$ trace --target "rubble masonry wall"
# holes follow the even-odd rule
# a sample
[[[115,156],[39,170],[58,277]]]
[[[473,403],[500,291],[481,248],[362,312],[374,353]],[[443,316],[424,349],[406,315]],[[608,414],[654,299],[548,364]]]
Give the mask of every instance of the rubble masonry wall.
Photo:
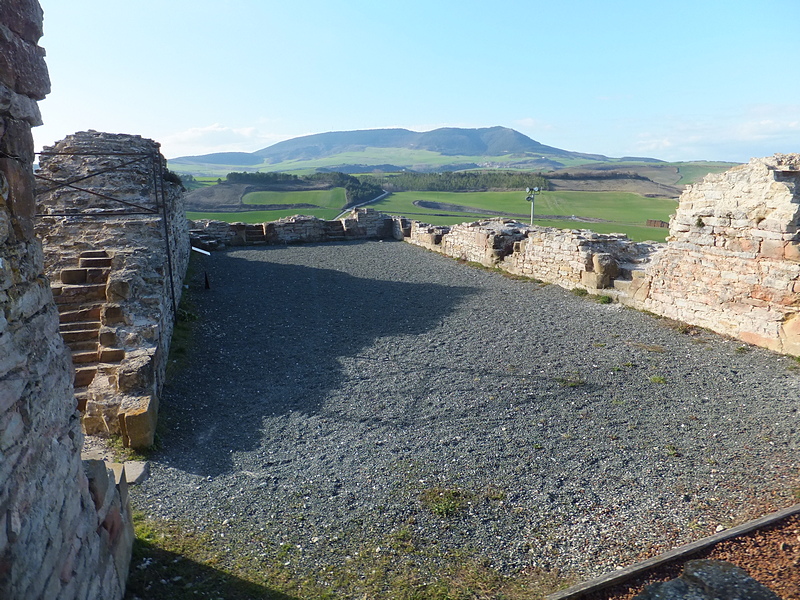
[[[30,128],[41,123],[37,104],[49,91],[49,78],[38,41],[42,34],[42,12],[36,0],[0,1],[0,81],[0,597],[8,600],[121,598],[124,590],[133,536],[124,484],[118,488],[102,462],[81,463],[82,433],[73,395],[70,356],[58,332],[58,315],[44,270],[42,248],[34,233],[33,159],[34,151]]]
[[[75,385],[86,434],[121,435],[125,444],[142,449],[152,445],[157,421],[158,399],[163,383],[170,342],[190,250],[183,194],[179,181],[169,175],[157,143],[139,136],[88,131],[76,133],[48,148],[41,154],[37,195],[37,231],[43,241],[45,265],[62,318],[62,333],[68,341],[76,364]],[[73,186],[58,186],[63,181],[79,181]]]

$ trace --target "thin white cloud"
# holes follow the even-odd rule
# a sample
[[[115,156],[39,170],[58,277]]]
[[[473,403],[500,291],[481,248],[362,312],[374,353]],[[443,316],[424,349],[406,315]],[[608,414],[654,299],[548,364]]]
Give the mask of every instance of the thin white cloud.
[[[235,128],[217,123],[202,127],[196,127],[165,135],[159,139],[162,145],[162,153],[168,157],[174,157],[190,155],[200,155],[218,152],[252,152],[295,136],[265,132],[255,127]]]
[[[753,157],[766,156],[779,152],[800,152],[800,106],[788,105],[759,105],[746,107],[738,111],[692,119],[664,118],[660,127],[637,133],[632,143],[638,154],[647,154],[669,160],[685,160],[698,159],[746,161]]]
[[[556,128],[551,124],[531,117],[527,117],[514,121],[515,126],[521,129],[540,131],[554,131]]]

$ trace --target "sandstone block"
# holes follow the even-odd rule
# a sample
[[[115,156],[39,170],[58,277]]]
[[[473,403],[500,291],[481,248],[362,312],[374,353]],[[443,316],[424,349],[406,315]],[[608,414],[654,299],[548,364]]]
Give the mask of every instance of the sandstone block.
[[[784,248],[784,259],[794,262],[800,262],[800,245],[796,242],[792,242],[786,244]]]
[[[126,478],[129,484],[133,485],[142,483],[149,477],[150,471],[150,463],[147,461],[127,461],[124,463]]]
[[[126,446],[142,449],[152,446],[157,423],[158,402],[152,397],[140,397],[136,405],[127,407],[120,416],[120,424],[123,435],[123,440]]]
[[[779,260],[784,259],[786,242],[781,239],[762,239],[760,246],[759,254],[764,257]]]

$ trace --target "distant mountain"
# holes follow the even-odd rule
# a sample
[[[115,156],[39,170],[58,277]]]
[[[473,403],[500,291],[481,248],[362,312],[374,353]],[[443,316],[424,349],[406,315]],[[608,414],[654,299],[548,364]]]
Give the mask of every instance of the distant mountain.
[[[445,128],[420,133],[402,129],[385,129],[357,131],[333,132],[304,136],[278,143],[253,153],[274,163],[289,160],[312,160],[347,152],[359,152],[369,148],[399,148],[434,152],[447,156],[500,156],[508,154],[540,153],[565,156],[573,154],[562,150],[541,144],[512,129],[501,127],[475,129]]]
[[[320,169],[353,172],[360,168],[362,172],[377,169],[384,170],[386,166],[424,171],[478,168],[516,168],[549,170],[589,163],[619,162],[604,155],[573,152],[542,144],[513,129],[497,126],[486,128],[442,128],[427,132],[416,132],[401,128],[332,132],[303,136],[280,142],[252,153],[228,152],[169,159],[170,167],[180,172],[213,173],[235,170],[297,170]],[[642,158],[638,161],[661,162],[654,159]]]

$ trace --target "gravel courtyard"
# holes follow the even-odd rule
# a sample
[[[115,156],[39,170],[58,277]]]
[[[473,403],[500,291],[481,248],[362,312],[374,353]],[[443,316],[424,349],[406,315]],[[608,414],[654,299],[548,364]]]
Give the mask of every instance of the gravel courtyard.
[[[200,258],[213,287],[191,286],[199,317],[189,363],[165,388],[160,406],[169,428],[153,461],[151,479],[131,491],[134,506],[155,517],[180,520],[217,537],[223,549],[281,562],[294,572],[318,574],[368,553],[396,561],[413,560],[434,570],[439,562],[477,558],[504,574],[530,567],[594,576],[796,500],[800,377],[797,361],[703,331],[688,330],[616,304],[599,304],[554,286],[510,279],[397,241],[237,249]]]

